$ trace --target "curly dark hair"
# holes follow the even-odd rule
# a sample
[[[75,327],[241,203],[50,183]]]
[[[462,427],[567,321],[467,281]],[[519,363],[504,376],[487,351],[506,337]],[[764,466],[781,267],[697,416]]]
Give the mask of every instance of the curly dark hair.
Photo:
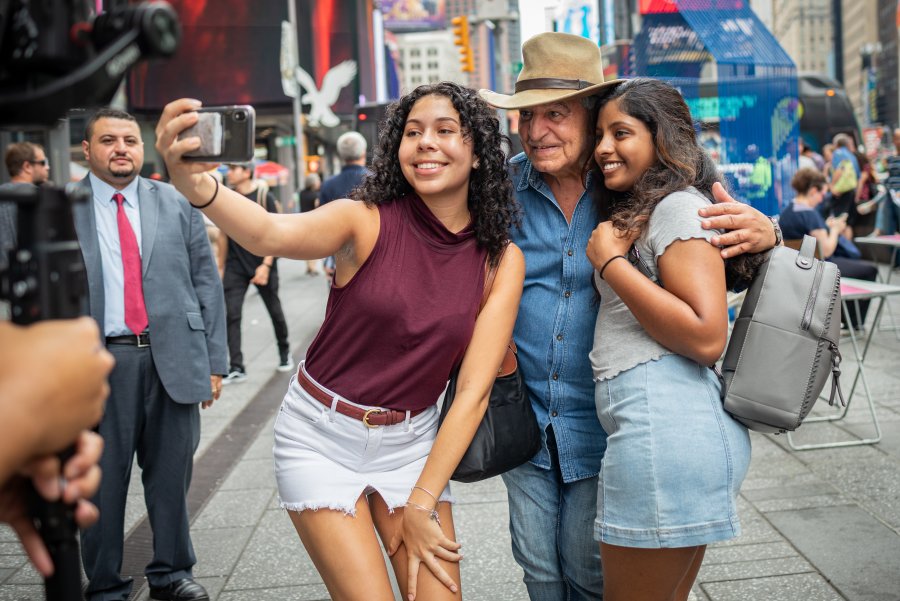
[[[492,265],[496,265],[509,238],[509,229],[519,224],[519,208],[513,196],[512,184],[507,169],[505,148],[509,147],[509,139],[501,133],[496,112],[472,90],[450,81],[420,86],[388,107],[385,117],[379,125],[379,134],[372,167],[363,182],[351,193],[351,197],[371,205],[387,204],[415,191],[404,176],[397,158],[407,118],[414,104],[421,98],[431,95],[447,97],[459,115],[464,136],[472,141],[474,154],[480,165],[470,172],[467,201],[477,245],[486,249]]]
[[[723,182],[714,162],[698,143],[692,115],[680,92],[668,83],[650,78],[635,78],[623,82],[600,98],[601,108],[610,102],[617,101],[619,110],[643,123],[651,133],[656,151],[657,162],[644,172],[629,192],[618,192],[606,188],[604,178],[591,157],[591,168],[597,170],[592,193],[604,219],[609,218],[617,229],[643,231],[647,226],[647,220],[657,204],[668,195],[692,186],[712,200],[712,187],[715,182]],[[766,255],[746,253],[726,260],[726,278],[729,288],[743,285],[749,282]]]

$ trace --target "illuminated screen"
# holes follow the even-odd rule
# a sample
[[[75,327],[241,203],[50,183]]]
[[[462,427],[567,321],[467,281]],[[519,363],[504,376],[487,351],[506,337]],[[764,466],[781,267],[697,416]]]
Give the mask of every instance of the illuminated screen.
[[[169,0],[179,17],[182,28],[181,45],[173,59],[140,64],[129,77],[129,99],[132,108],[138,111],[158,112],[171,100],[182,97],[198,98],[206,105],[233,104],[251,104],[257,107],[289,110],[291,99],[283,94],[280,69],[281,23],[288,18],[286,2],[249,2],[244,0]],[[336,64],[349,59],[357,60],[354,17],[356,11],[347,1],[329,0],[297,0],[298,41],[301,66],[314,77],[320,87],[325,73]],[[355,83],[345,87],[333,109],[338,114],[352,114],[358,88]]]
[[[640,0],[639,10],[642,15],[650,14],[669,13],[687,10],[709,10],[716,9],[735,10],[742,9],[745,5],[745,0]]]
[[[442,29],[446,28],[446,12],[444,0],[382,0],[380,4],[384,17],[384,25],[386,29],[397,32],[410,31]]]

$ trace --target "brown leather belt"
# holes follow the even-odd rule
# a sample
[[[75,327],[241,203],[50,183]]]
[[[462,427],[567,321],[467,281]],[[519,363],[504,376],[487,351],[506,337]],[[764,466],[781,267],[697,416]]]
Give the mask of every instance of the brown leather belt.
[[[341,414],[363,422],[365,426],[372,428],[397,424],[406,421],[407,412],[390,409],[376,408],[366,409],[338,400],[336,407],[336,411]],[[297,371],[297,380],[301,387],[311,396],[326,406],[330,408],[333,402],[333,397],[310,379],[302,368]],[[424,409],[409,411],[410,418],[424,412]]]

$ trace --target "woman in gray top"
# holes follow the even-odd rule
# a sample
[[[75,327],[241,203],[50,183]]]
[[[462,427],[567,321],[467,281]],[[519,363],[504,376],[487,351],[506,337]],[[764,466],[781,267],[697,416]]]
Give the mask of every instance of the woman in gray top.
[[[603,98],[596,130],[598,143],[593,156],[599,174],[596,195],[604,220],[595,230],[587,248],[601,299],[591,359],[596,383],[597,412],[609,440],[600,475],[595,536],[601,543],[605,601],[686,600],[708,544],[739,535],[736,497],[750,461],[750,441],[746,429],[723,411],[720,384],[711,368],[725,348],[727,335],[726,268],[718,249],[708,241],[718,232],[703,229],[697,210],[706,205],[718,178],[714,164],[697,144],[690,112],[679,92],[667,84],[650,78],[625,81]],[[751,257],[737,258],[736,271],[749,274]]]

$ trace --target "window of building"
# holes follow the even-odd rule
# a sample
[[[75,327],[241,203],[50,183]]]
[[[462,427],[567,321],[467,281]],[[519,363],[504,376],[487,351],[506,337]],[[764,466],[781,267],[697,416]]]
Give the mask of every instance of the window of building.
[[[420,57],[421,53],[422,52],[418,49],[414,49],[410,50],[410,56],[413,57]]]

